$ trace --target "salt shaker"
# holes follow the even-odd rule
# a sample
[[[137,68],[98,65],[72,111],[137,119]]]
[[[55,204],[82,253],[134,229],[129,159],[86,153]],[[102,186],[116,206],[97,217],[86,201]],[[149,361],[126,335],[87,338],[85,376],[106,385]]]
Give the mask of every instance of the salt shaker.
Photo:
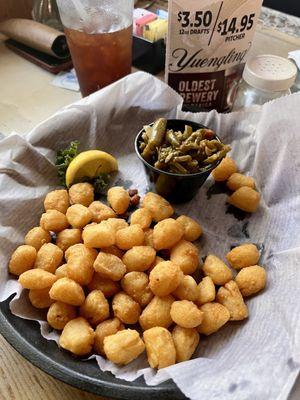
[[[290,89],[295,81],[297,73],[297,68],[292,62],[285,58],[274,55],[259,55],[248,60],[244,70],[242,79],[238,85],[236,98],[233,107],[233,111],[239,110],[254,105],[261,105],[267,102],[291,93]]]

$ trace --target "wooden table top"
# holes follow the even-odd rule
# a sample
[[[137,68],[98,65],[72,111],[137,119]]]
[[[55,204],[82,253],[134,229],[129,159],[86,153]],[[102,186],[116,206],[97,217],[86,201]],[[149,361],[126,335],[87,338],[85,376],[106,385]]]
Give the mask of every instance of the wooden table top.
[[[0,85],[1,89],[0,108],[0,133],[7,135],[14,131],[23,134],[27,133],[36,125],[51,115],[62,107],[82,98],[79,93],[55,87],[49,83],[53,80],[53,75],[26,61],[6,48],[0,37]],[[37,399],[50,400],[60,399],[65,400],[98,400],[102,398],[71,387],[49,376],[32,365],[21,356],[0,336],[0,400],[33,400]],[[286,57],[289,51],[300,49],[300,38],[292,37],[272,29],[259,27],[256,34],[252,50],[254,54],[271,53]],[[300,381],[298,381],[289,400],[298,400],[300,396]],[[160,74],[161,79],[164,74]]]

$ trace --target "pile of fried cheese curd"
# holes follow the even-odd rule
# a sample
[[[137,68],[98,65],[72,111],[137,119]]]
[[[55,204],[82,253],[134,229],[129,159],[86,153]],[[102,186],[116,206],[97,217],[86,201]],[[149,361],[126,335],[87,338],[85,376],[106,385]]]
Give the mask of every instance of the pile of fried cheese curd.
[[[233,192],[227,199],[228,203],[239,209],[249,213],[253,213],[257,211],[260,201],[260,193],[256,189],[256,184],[254,178],[238,172],[238,168],[236,163],[233,159],[228,156],[226,156],[216,168],[212,172],[213,179],[217,182],[226,182],[226,186]]]
[[[9,264],[9,272],[19,277],[19,281],[23,288],[28,289],[29,300],[34,307],[47,310],[47,320],[49,325],[60,333],[59,342],[60,347],[78,356],[84,356],[96,353],[119,365],[127,365],[146,350],[148,361],[151,367],[160,369],[191,358],[197,347],[201,334],[210,336],[229,321],[243,320],[248,317],[248,310],[243,298],[262,290],[266,283],[266,271],[258,265],[259,253],[255,245],[247,243],[233,249],[225,256],[232,268],[213,254],[209,254],[200,269],[199,249],[192,243],[202,235],[202,229],[198,222],[185,215],[173,218],[174,210],[170,203],[155,193],[148,192],[141,201],[141,207],[133,211],[128,222],[122,217],[130,206],[130,196],[124,188],[119,186],[109,188],[107,196],[107,204],[94,200],[93,186],[88,183],[77,183],[68,190],[55,190],[47,194],[44,203],[45,210],[40,219],[40,225],[31,229],[25,236],[25,244],[18,247],[12,255]],[[233,270],[239,270],[235,278]]]

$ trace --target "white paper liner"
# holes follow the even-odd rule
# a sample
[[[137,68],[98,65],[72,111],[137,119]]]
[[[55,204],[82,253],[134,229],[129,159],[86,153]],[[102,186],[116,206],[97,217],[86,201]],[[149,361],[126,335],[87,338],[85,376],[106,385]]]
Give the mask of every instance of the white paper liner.
[[[258,244],[262,251],[261,264],[266,268],[268,275],[267,290],[247,301],[250,316],[247,321],[228,324],[214,335],[202,339],[193,360],[163,369],[157,372],[147,367],[146,356],[142,356],[126,367],[118,367],[99,356],[95,357],[102,371],[110,371],[118,378],[132,381],[143,374],[147,385],[155,385],[171,378],[185,395],[193,400],[230,399],[247,400],[286,399],[299,372],[300,362],[300,302],[299,298],[300,276],[300,178],[300,142],[299,137],[300,115],[300,94],[282,98],[247,112],[240,112],[224,115],[215,112],[195,114],[181,112],[181,99],[174,91],[152,76],[138,72],[95,94],[63,109],[37,127],[24,138],[14,134],[0,141],[0,302],[14,293],[18,294],[10,303],[11,311],[20,317],[40,321],[42,335],[49,340],[57,340],[57,336],[43,320],[45,314],[32,308],[16,280],[8,279],[7,264],[11,253],[23,240],[25,233],[38,224],[43,208],[43,198],[47,192],[57,187],[56,169],[53,164],[56,151],[76,139],[82,143],[82,149],[98,147],[112,153],[118,158],[120,171],[115,183],[139,189],[142,196],[148,189],[146,178],[142,165],[135,155],[133,143],[135,136],[142,126],[161,116],[182,118],[197,121],[214,129],[221,138],[232,146],[231,156],[237,161],[240,170],[255,177],[262,199],[260,209],[249,218],[240,221],[226,211],[226,194],[213,195],[208,200],[207,191],[213,183],[210,178],[191,202],[175,207],[177,214],[183,213],[200,220],[205,236],[198,242],[202,256],[211,252],[223,258],[230,246],[249,241]]]

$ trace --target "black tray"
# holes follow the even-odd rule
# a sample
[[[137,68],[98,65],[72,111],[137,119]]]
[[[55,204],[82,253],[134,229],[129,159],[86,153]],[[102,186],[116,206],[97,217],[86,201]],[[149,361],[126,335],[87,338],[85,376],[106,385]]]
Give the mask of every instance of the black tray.
[[[39,324],[37,322],[23,319],[15,316],[10,312],[9,305],[11,298],[4,302],[0,303],[0,332],[9,343],[22,355],[33,364],[52,376],[77,388],[107,397],[126,400],[152,400],[156,399],[169,400],[181,400],[186,398],[178,389],[174,383],[170,380],[157,386],[147,386],[142,377],[133,382],[129,382],[115,378],[110,372],[102,372],[99,368],[95,360],[87,361],[80,361],[67,352],[60,350],[54,341],[47,341],[41,336]]]

